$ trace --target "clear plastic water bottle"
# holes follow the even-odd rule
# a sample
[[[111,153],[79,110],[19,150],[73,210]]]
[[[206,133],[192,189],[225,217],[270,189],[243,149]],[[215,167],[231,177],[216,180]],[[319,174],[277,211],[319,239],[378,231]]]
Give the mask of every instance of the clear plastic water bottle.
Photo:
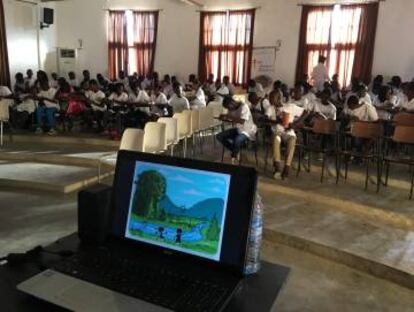
[[[247,275],[256,274],[260,269],[260,252],[262,240],[263,224],[263,204],[261,196],[257,192],[256,194],[252,218],[249,232],[247,253],[247,257],[244,272]]]

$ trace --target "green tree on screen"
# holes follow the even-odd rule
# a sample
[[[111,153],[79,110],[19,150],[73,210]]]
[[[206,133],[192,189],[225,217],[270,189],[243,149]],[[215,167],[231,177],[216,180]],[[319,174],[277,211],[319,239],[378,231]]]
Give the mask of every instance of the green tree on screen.
[[[212,219],[211,219],[209,228],[207,230],[206,236],[207,240],[216,241],[220,240],[219,239],[220,233],[220,229],[219,224],[217,220],[216,214],[215,213]]]
[[[166,193],[166,186],[167,186],[165,177],[158,172],[154,170],[149,170],[140,174],[136,182],[136,191],[134,195],[133,204],[133,211],[136,215],[148,218],[152,218],[156,219],[160,217],[160,210],[158,204],[160,200]]]

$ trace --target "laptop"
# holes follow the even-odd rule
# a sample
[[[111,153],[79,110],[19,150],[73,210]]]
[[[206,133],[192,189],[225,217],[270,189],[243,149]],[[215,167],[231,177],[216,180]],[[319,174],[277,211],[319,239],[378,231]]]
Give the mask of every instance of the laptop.
[[[125,151],[119,151],[113,186],[113,206],[110,225],[110,236],[103,246],[81,246],[75,255],[58,263],[53,267],[21,283],[17,287],[20,291],[64,308],[75,311],[223,311],[230,300],[241,287],[247,252],[247,243],[257,180],[256,169],[200,161]]]

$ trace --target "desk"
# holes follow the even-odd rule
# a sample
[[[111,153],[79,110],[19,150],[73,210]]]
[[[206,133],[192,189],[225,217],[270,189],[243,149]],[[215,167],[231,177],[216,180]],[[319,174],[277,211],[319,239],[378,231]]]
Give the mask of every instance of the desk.
[[[17,267],[12,267],[8,265],[0,266],[0,299],[2,311],[12,312],[16,311],[21,312],[52,311],[65,311],[64,309],[47,303],[20,292],[15,289],[16,285],[25,280],[50,267],[61,259],[60,257],[52,254],[42,253],[33,259],[33,262]],[[250,312],[265,312],[270,311],[280,291],[285,283],[290,269],[281,266],[263,262],[262,269],[259,274],[246,278],[242,288],[236,296],[231,301],[225,311]],[[79,246],[79,241],[76,234],[72,234],[45,248],[49,251],[77,250]]]

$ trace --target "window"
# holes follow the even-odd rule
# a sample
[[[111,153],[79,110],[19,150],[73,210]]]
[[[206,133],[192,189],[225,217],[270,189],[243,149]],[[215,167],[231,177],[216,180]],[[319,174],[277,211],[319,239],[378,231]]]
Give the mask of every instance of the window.
[[[351,79],[355,55],[359,32],[359,27],[362,9],[358,7],[342,7],[336,4],[333,9],[327,10],[310,12],[308,16],[306,43],[308,47],[308,65],[307,72],[310,77],[313,67],[317,65],[319,56],[323,55],[327,57],[327,64],[331,78],[335,74],[339,74],[339,81],[342,86],[348,85]]]
[[[208,12],[201,12],[200,45],[199,72],[200,79],[206,79],[209,74],[213,74],[217,78],[222,78],[227,75],[233,83],[240,84],[246,84],[250,75],[250,65],[252,53],[253,41],[253,33],[255,10],[248,10],[246,11]]]
[[[108,30],[109,62],[109,75],[111,79],[115,79],[119,71],[122,70],[131,74],[136,72],[140,75],[148,74],[154,70],[154,64],[156,45],[158,18],[158,12],[150,12],[132,11],[128,10],[126,11],[110,11],[109,15]]]

